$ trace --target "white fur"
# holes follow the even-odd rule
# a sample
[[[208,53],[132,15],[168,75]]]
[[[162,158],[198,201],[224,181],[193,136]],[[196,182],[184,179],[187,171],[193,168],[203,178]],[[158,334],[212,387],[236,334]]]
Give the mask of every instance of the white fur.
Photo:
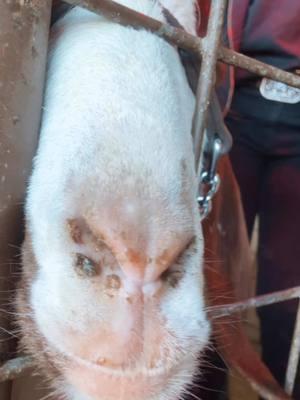
[[[196,28],[197,24],[196,17],[196,13],[197,1],[193,0],[184,0],[186,1],[178,0],[161,0],[161,4],[172,13],[189,34],[196,35]]]
[[[197,183],[194,171],[191,130],[194,99],[175,48],[150,33],[120,26],[76,7],[53,28],[40,142],[30,183],[26,210],[27,224],[38,266],[38,274],[32,286],[30,300],[38,330],[53,351],[65,355],[67,360],[62,372],[65,384],[60,388],[70,400],[176,400],[195,372],[197,356],[207,342],[209,328],[204,313],[202,270],[203,245],[196,199]],[[105,256],[89,245],[73,243],[67,228],[67,219],[83,218],[105,237],[107,248]],[[194,1],[164,0],[165,5],[190,32],[195,32]],[[81,253],[103,263],[101,275],[94,278],[78,277],[74,269],[74,253]],[[163,19],[159,3],[149,0],[122,0],[123,4],[158,19]],[[180,261],[159,267],[155,260],[166,251],[181,249],[195,235],[194,247],[184,252]],[[160,279],[160,274],[167,269],[185,270],[175,289]],[[122,286],[118,292],[106,293],[105,280],[112,271],[120,277]],[[126,255],[131,248],[137,249],[148,258],[143,268],[134,266]],[[101,365],[102,359],[110,360],[108,365]]]

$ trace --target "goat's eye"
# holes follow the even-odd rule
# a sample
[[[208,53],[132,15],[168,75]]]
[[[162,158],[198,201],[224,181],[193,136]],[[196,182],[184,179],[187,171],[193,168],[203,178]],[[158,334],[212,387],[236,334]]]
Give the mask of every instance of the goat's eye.
[[[100,265],[89,258],[81,254],[76,253],[75,266],[75,270],[78,275],[82,277],[93,277],[97,275],[101,272],[100,269]]]

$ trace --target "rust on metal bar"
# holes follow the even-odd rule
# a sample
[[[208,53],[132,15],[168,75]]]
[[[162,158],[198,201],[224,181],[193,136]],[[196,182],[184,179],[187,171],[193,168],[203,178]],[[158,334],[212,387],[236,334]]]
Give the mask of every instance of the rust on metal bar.
[[[282,82],[294,87],[299,88],[299,76],[296,74],[290,73],[280,69],[273,66],[251,58],[247,56],[226,48],[220,45],[219,52],[219,60],[227,64],[245,69],[254,74],[258,75],[262,77],[266,77],[277,81]]]
[[[223,305],[219,306],[213,306],[208,309],[208,313],[211,318],[217,318],[230,315],[235,313],[244,311],[250,308],[254,308],[269,305],[280,302],[293,299],[300,298],[300,286],[291,288],[285,290],[279,291],[264,295],[257,296],[249,299],[233,303]]]
[[[64,0],[70,4],[79,6],[112,20],[117,23],[127,26],[131,26],[136,29],[144,28],[163,38],[172,44],[201,55],[204,51],[204,44],[202,39],[187,33],[180,29],[171,26],[137,12],[131,9],[111,0]],[[295,74],[290,73],[269,65],[250,58],[219,45],[217,60],[231,65],[245,69],[258,75],[263,77],[267,77],[287,84],[300,89],[300,77]]]
[[[29,371],[33,366],[32,360],[30,356],[25,356],[23,357],[18,357],[14,359],[10,360],[6,362],[1,366],[0,367],[0,382],[6,381],[7,380],[12,380],[16,378],[21,376]]]
[[[194,116],[192,134],[194,141],[195,148],[194,149],[195,155],[196,171],[198,168],[198,172],[197,176],[200,176],[199,168],[201,168],[201,164],[200,159],[203,142],[204,133],[210,101],[212,89],[215,83],[215,75],[218,52],[219,45],[222,33],[224,16],[227,3],[227,0],[212,0],[211,5],[211,9],[208,24],[207,35],[203,40],[204,46],[202,54],[202,60],[196,96],[196,104]]]
[[[126,26],[130,26],[136,29],[140,29],[143,28],[148,30],[172,44],[193,52],[199,53],[199,47],[201,50],[202,44],[202,40],[198,41],[196,37],[187,33],[183,30],[149,17],[132,9],[110,0],[65,0],[69,4],[82,7],[101,16],[103,16],[111,20],[116,23]]]
[[[292,395],[295,383],[296,376],[299,363],[300,353],[300,302],[299,300],[298,308],[295,325],[292,342],[291,344],[291,348],[289,356],[288,365],[286,374],[285,389],[288,394]]]

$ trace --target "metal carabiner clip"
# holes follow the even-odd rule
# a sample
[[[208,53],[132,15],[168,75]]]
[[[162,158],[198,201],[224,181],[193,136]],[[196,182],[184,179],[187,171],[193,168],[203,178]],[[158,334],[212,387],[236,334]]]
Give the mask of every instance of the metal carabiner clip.
[[[210,154],[211,158],[210,158],[208,167],[206,172],[205,177],[204,177],[202,172],[201,180],[204,182],[209,182],[213,180],[215,175],[216,175],[217,164],[221,155],[222,155],[222,142],[220,138],[216,135],[214,139],[213,138],[212,148],[210,152]]]
[[[222,143],[220,138],[216,137],[213,141],[212,148],[209,154],[211,157],[208,163],[207,169],[203,170],[200,176],[200,182],[199,182],[202,194],[199,195],[197,199],[199,206],[200,216],[202,220],[208,215],[211,210],[211,205],[212,199],[218,190],[220,182],[219,175],[216,173],[217,163],[222,153]]]

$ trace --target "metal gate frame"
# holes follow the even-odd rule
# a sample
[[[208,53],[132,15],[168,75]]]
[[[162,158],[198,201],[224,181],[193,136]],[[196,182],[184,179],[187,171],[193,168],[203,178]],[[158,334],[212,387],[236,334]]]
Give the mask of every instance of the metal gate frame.
[[[225,47],[220,44],[221,35],[227,3],[227,0],[212,0],[206,37],[200,38],[189,34],[184,31],[141,14],[110,0],[64,0],[69,4],[79,6],[108,18],[117,23],[137,29],[146,29],[176,46],[191,52],[201,58],[201,66],[196,97],[196,107],[193,124],[193,135],[195,147],[195,158],[198,166],[201,156],[201,152],[209,105],[215,78],[215,74],[217,61],[221,61],[226,64],[245,69],[259,76],[269,78],[300,89],[300,77],[277,68],[250,58]],[[292,399],[290,396],[293,390],[300,354],[300,300],[298,309],[286,376],[285,393],[276,383],[271,387],[264,386],[262,377],[247,374],[245,367],[233,363],[233,367],[247,380],[255,391],[265,399],[274,400]],[[252,298],[240,302],[233,301],[229,304],[211,306],[208,311],[209,316],[213,319],[226,317],[245,310],[268,305],[292,299],[300,299],[300,286],[293,288]],[[0,368],[0,382],[13,379],[27,373],[32,365],[30,356],[16,358],[6,362]],[[227,285],[227,278],[223,276],[218,278],[223,286]],[[230,355],[226,361],[231,365]]]

